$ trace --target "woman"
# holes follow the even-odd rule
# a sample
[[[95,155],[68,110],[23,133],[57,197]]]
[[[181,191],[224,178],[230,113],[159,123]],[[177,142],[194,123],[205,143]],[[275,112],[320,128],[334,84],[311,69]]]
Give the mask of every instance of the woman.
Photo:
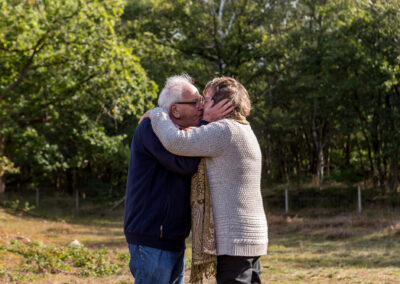
[[[186,156],[198,156],[205,157],[207,173],[209,181],[214,219],[217,259],[217,283],[259,283],[260,264],[259,259],[261,255],[266,254],[268,240],[267,223],[264,211],[260,188],[261,170],[261,151],[257,140],[246,118],[249,114],[251,106],[249,96],[242,84],[232,78],[222,77],[213,80],[206,85],[203,94],[210,97],[216,104],[223,99],[227,99],[232,102],[233,112],[223,119],[197,128],[188,129],[184,131],[176,128],[169,118],[168,113],[160,108],[153,109],[150,113],[151,122],[154,131],[166,149],[177,155]]]

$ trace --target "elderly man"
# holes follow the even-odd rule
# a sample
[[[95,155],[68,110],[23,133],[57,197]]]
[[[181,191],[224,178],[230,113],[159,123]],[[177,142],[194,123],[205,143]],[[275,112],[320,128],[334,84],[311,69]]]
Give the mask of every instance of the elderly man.
[[[204,94],[212,98],[215,103],[226,98],[232,102],[233,112],[224,119],[199,127],[190,129],[184,132],[176,129],[163,109],[155,108],[150,112],[151,124],[155,133],[167,150],[175,154],[185,156],[198,156],[205,157],[211,195],[214,218],[217,258],[217,283],[260,283],[260,256],[267,252],[268,237],[266,216],[265,216],[260,188],[261,170],[261,151],[257,140],[246,118],[249,114],[251,106],[249,96],[242,84],[232,78],[222,77],[209,82],[205,88]]]
[[[192,157],[182,157],[172,154],[165,149],[153,132],[149,119],[144,119],[135,130],[131,146],[131,153],[127,183],[124,225],[124,231],[128,244],[131,257],[129,266],[137,284],[144,283],[184,283],[184,259],[185,239],[188,235],[190,230],[190,189],[191,175],[196,172],[200,158]],[[203,117],[203,98],[194,86],[190,77],[186,75],[169,77],[165,86],[161,92],[158,101],[159,106],[166,112],[177,129],[184,129],[220,119],[225,113],[226,107],[222,108],[218,106],[208,108],[204,117],[207,121],[201,121]]]

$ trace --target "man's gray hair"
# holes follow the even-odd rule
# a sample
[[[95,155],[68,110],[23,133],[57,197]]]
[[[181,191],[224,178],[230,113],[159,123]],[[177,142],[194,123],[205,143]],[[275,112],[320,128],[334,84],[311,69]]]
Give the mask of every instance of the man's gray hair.
[[[187,83],[193,85],[193,81],[191,77],[185,73],[181,75],[177,75],[167,78],[166,83],[159,96],[158,101],[158,105],[162,108],[169,113],[170,107],[172,103],[182,100],[182,94]]]

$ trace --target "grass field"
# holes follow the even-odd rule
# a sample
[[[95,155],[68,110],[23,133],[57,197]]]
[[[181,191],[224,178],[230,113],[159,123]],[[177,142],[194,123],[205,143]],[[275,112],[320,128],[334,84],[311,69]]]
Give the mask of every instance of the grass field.
[[[361,215],[351,211],[342,214],[338,209],[305,209],[290,216],[286,216],[280,211],[271,211],[267,213],[269,228],[269,254],[261,258],[263,283],[400,283],[400,209],[367,209]],[[0,283],[133,283],[127,264],[129,259],[128,252],[122,230],[123,209],[110,213],[100,214],[99,206],[88,206],[82,209],[80,214],[75,214],[68,204],[73,204],[72,199],[55,199],[44,202],[42,209],[31,209],[23,204],[8,203],[8,208],[0,207]],[[190,275],[190,241],[188,240],[186,275]],[[76,238],[83,246],[68,246]],[[206,283],[215,283],[213,278]]]

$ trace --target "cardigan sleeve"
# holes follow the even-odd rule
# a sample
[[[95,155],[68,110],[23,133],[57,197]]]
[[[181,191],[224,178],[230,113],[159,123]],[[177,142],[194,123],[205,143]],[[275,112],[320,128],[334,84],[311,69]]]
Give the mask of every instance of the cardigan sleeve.
[[[172,153],[183,156],[212,157],[221,155],[231,139],[231,134],[225,120],[223,120],[184,130],[178,130],[170,119],[167,112],[160,108],[155,108],[150,113],[150,117],[153,130],[165,148]]]
[[[190,175],[194,174],[197,170],[200,159],[199,157],[186,157],[180,156],[173,154],[166,150],[161,143],[152,130],[151,125],[148,118],[142,122],[144,127],[143,131],[139,134],[140,138],[139,139],[145,152],[151,157],[152,157],[157,161],[164,167],[169,170],[178,174],[185,175]],[[132,150],[136,147],[131,147]]]

